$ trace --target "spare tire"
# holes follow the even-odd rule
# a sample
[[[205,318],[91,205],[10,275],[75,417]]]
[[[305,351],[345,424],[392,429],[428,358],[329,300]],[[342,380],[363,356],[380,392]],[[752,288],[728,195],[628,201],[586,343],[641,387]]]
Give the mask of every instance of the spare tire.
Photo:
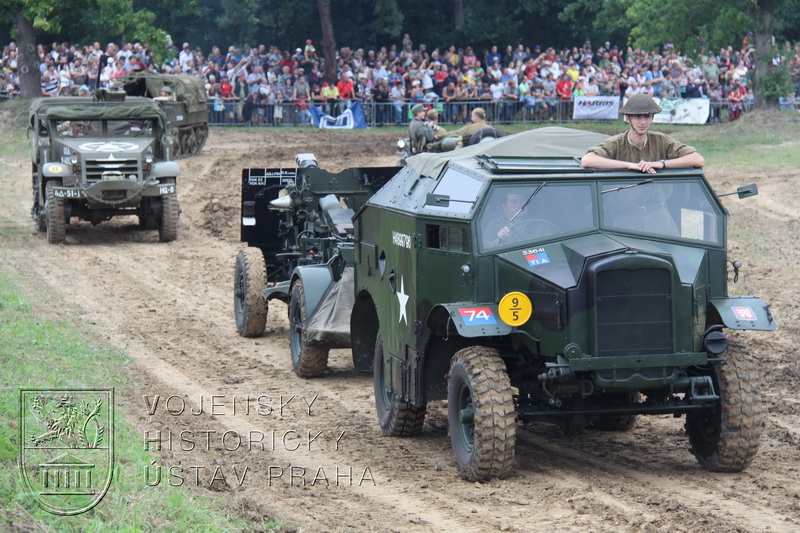
[[[504,134],[495,128],[491,127],[487,127],[489,128],[484,128],[476,132],[469,138],[469,142],[466,144],[469,146],[495,139],[504,136]]]

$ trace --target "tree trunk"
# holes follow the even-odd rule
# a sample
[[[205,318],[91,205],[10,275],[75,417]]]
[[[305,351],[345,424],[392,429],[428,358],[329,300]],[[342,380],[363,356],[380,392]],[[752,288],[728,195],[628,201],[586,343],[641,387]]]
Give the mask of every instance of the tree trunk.
[[[771,2],[761,2],[758,24],[757,22],[755,32],[754,68],[755,70],[753,78],[755,88],[754,92],[755,102],[754,104],[756,108],[761,109],[765,107],[778,107],[778,101],[773,99],[769,99],[764,96],[758,88],[760,81],[766,78],[772,67],[772,60],[774,51],[772,45],[772,36],[773,14]]]
[[[41,74],[39,68],[40,62],[36,50],[35,36],[36,32],[32,24],[22,13],[18,13],[16,17],[16,25],[18,36],[18,69],[20,81],[20,96],[23,98],[33,98],[41,96]]]
[[[456,30],[461,30],[464,25],[464,11],[463,0],[454,0],[454,26]]]
[[[320,17],[323,37],[323,52],[325,61],[324,76],[325,80],[330,84],[337,84],[337,78],[336,51],[336,45],[330,7],[330,0],[317,0]]]

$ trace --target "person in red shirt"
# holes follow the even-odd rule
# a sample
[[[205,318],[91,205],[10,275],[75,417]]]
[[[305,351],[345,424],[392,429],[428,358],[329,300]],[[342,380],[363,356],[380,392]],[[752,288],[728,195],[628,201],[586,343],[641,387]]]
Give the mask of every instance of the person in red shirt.
[[[729,106],[729,117],[731,121],[739,118],[743,108],[743,101],[746,94],[746,89],[741,85],[737,83],[734,86],[732,91],[728,94]]]
[[[556,85],[556,92],[559,99],[560,107],[560,116],[562,119],[571,117],[572,96],[573,83],[569,74],[565,73],[561,76],[560,80]]]
[[[348,108],[353,97],[354,91],[354,86],[348,73],[343,73],[341,78],[336,87],[339,92],[339,99],[338,106],[339,108],[338,113],[340,114]]]

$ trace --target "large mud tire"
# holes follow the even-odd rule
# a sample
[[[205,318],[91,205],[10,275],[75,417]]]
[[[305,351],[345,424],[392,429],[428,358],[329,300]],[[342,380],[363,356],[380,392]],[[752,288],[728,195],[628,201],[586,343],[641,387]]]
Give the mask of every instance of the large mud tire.
[[[159,229],[159,240],[162,242],[170,242],[176,240],[178,235],[178,221],[180,212],[180,208],[178,203],[177,194],[173,193],[161,197],[161,212],[158,229]]]
[[[710,372],[717,394],[721,397],[719,407],[713,414],[688,412],[685,428],[689,438],[692,452],[702,467],[709,471],[724,472],[740,472],[749,465],[757,453],[763,426],[763,412],[758,382],[756,366],[748,350],[740,343],[730,340],[728,348],[722,355],[725,360],[711,365]]]
[[[389,390],[385,382],[383,369],[384,363],[384,353],[382,337],[378,331],[374,354],[374,388],[376,408],[379,422],[384,435],[398,437],[409,437],[419,434],[422,430],[426,412],[426,405],[416,406],[401,399],[396,392]]]
[[[327,367],[329,348],[308,345],[306,334],[308,323],[306,307],[306,300],[302,280],[298,279],[292,285],[289,306],[290,330],[290,348],[293,368],[296,374],[303,378],[313,378],[322,376]]]
[[[481,346],[472,346],[458,351],[452,358],[448,380],[448,418],[451,441],[459,473],[468,480],[482,482],[507,475],[511,470],[514,463],[516,428],[516,413],[510,382],[505,365],[496,350]]]
[[[265,260],[262,252],[259,248],[249,247],[237,253],[235,268],[234,281],[234,309],[237,332],[244,337],[256,337],[261,335],[265,332],[268,305],[262,294],[267,284],[267,273]]]
[[[59,244],[64,241],[66,232],[66,223],[64,199],[55,196],[55,188],[61,184],[54,181],[47,182],[46,193],[46,202],[45,206],[46,216],[46,229],[48,242],[51,244]]]

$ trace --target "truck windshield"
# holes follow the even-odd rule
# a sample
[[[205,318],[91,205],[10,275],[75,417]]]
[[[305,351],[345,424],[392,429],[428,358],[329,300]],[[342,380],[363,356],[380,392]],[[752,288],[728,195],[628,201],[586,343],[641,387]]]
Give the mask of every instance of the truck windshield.
[[[500,183],[488,191],[484,207],[477,220],[478,230],[483,249],[490,249],[532,243],[550,238],[555,235],[575,232],[595,227],[595,217],[592,198],[592,184],[563,184],[548,182],[544,187],[541,182],[522,185],[518,184],[508,185]],[[540,189],[529,203],[524,205],[537,189]]]
[[[600,184],[604,226],[612,228],[715,243],[720,243],[720,215],[715,208],[702,184],[698,182],[649,182],[630,187],[631,183],[610,182]]]

